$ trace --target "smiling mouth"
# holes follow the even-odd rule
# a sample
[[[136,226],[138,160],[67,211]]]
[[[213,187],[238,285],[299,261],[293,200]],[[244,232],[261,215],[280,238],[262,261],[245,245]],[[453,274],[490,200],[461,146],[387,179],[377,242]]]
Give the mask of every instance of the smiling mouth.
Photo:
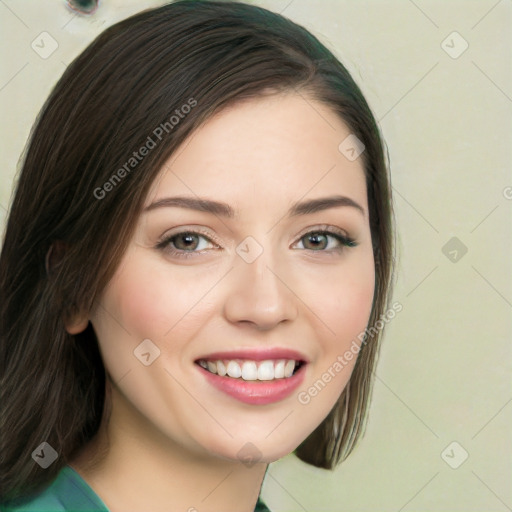
[[[195,362],[210,373],[223,377],[228,377],[236,380],[245,381],[270,381],[289,378],[293,376],[305,362],[300,360],[288,359],[271,359],[260,361],[245,359],[219,360],[212,360],[200,359]]]

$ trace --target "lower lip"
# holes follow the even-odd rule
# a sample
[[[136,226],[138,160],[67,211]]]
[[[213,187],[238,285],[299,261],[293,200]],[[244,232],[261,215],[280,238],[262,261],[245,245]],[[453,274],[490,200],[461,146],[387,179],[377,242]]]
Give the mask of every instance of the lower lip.
[[[263,405],[277,402],[286,398],[293,393],[293,391],[299,387],[304,380],[306,364],[303,364],[291,377],[287,378],[275,379],[271,381],[246,381],[242,379],[236,379],[228,377],[223,377],[212,373],[198,365],[198,369],[202,372],[205,377],[214,387],[228,395],[244,403],[255,405]]]

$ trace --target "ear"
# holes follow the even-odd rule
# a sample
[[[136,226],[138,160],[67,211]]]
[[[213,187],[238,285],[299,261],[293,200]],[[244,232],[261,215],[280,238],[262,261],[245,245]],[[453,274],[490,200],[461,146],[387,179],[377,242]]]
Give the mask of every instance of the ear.
[[[89,319],[83,315],[75,315],[65,322],[65,327],[67,332],[72,335],[78,334],[86,329],[89,323]]]
[[[52,243],[46,255],[45,264],[47,275],[50,276],[63,257],[69,246],[62,240],[58,240]],[[65,320],[65,327],[67,332],[72,335],[77,334],[83,331],[87,328],[89,321],[88,316],[78,313],[74,313]]]
[[[68,248],[68,245],[64,241],[60,240],[55,240],[50,246],[46,254],[45,263],[46,272],[49,277],[61,260]]]

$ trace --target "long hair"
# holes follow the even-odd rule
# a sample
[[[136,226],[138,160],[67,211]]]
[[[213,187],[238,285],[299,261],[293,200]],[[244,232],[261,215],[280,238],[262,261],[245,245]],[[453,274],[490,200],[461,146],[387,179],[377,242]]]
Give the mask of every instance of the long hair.
[[[78,312],[89,311],[116,270],[130,239],[147,193],[162,166],[189,134],[219,110],[242,100],[285,91],[297,91],[330,106],[366,146],[362,157],[367,187],[376,275],[376,285],[370,325],[382,315],[388,300],[393,261],[391,191],[383,144],[373,115],[358,86],[338,59],[308,31],[282,16],[258,7],[231,1],[182,0],[134,15],[106,29],[66,69],[39,113],[24,154],[23,162],[7,221],[0,262],[0,352],[1,356],[0,491],[5,500],[45,487],[97,431],[108,406],[105,393],[105,371],[92,325],[78,335],[67,334],[64,322]],[[349,383],[329,415],[296,450],[297,457],[318,467],[332,468],[349,454],[362,431],[370,396],[373,369],[378,350],[380,332],[366,336]],[[58,460],[44,470],[30,457],[34,449],[45,441],[58,452]],[[66,247],[49,273],[44,261],[50,248],[59,244]],[[141,160],[131,161],[133,153],[150,141],[155,144]]]

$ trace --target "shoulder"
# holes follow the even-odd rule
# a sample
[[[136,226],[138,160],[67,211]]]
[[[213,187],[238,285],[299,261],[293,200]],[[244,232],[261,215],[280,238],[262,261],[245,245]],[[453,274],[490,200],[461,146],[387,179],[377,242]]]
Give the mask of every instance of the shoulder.
[[[36,497],[30,497],[9,502],[1,508],[2,512],[60,512],[66,510],[56,497],[51,495],[45,491]]]
[[[1,512],[109,512],[108,508],[74,469],[69,466],[65,466],[61,470],[55,480],[41,492],[35,495],[26,496],[7,503],[2,504]],[[270,512],[259,497],[256,505],[255,512]]]
[[[104,504],[78,473],[69,466],[64,466],[54,480],[41,492],[27,496],[22,497],[2,505],[1,512],[66,512],[70,511],[77,512],[109,512],[107,508]]]
[[[34,498],[17,499],[2,506],[1,510],[4,512],[58,512],[65,511],[62,504],[55,497],[49,496],[44,491],[43,493]]]

